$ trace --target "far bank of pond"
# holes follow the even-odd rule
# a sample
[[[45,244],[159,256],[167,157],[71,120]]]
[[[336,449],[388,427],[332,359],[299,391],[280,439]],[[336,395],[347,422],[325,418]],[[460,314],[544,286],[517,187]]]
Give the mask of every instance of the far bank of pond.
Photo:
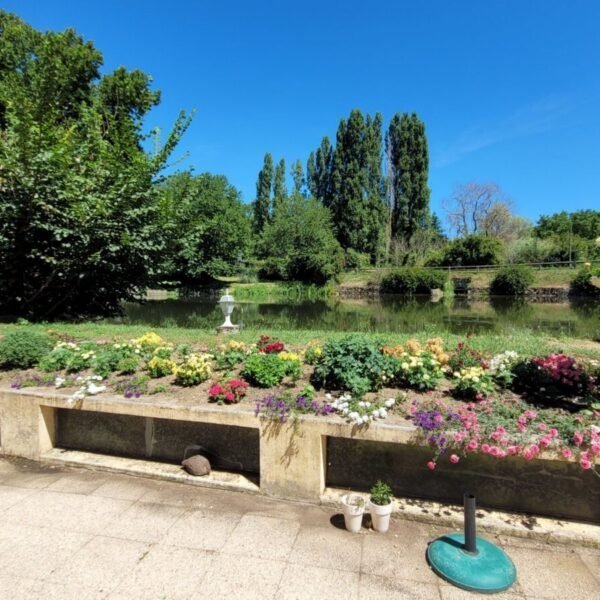
[[[309,300],[251,301],[237,302],[231,319],[243,328],[271,330],[275,329],[302,330],[422,333],[485,334],[507,334],[522,331],[531,331],[556,336],[565,336],[595,340],[600,339],[600,303],[590,300],[581,300],[565,303],[530,303],[514,299],[494,298],[488,301],[473,301],[457,298],[433,302],[428,298],[385,297],[377,300]],[[124,316],[109,322],[156,327],[210,328],[218,326],[224,319],[215,298],[149,300],[142,304],[125,304]]]

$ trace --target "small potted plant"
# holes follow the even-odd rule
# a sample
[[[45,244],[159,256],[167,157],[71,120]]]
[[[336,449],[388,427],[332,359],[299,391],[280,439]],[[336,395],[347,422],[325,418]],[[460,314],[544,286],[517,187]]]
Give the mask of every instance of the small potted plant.
[[[387,532],[393,507],[392,500],[393,496],[392,491],[389,485],[382,481],[377,481],[370,490],[370,511],[373,527],[377,531],[383,533]]]
[[[365,508],[365,501],[361,495],[349,493],[342,496],[341,500],[342,504],[346,529],[354,533],[360,532],[363,515]]]

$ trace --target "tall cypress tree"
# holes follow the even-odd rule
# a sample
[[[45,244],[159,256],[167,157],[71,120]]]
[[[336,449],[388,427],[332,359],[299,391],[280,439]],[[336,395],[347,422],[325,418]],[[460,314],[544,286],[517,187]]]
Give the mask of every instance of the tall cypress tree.
[[[274,217],[278,210],[280,210],[287,198],[287,190],[285,182],[285,160],[282,158],[276,167],[274,176],[273,193],[273,203],[272,216]]]
[[[261,233],[264,227],[270,221],[271,190],[273,179],[273,161],[270,153],[266,153],[264,159],[263,167],[258,174],[256,200],[254,204],[254,228],[256,233]]]
[[[414,112],[411,116],[405,113],[401,115],[396,114],[391,121],[386,139],[388,146],[390,195],[393,200],[391,211],[391,238],[409,243],[414,234],[420,228],[428,225],[430,190],[428,186],[428,148],[424,124]]]

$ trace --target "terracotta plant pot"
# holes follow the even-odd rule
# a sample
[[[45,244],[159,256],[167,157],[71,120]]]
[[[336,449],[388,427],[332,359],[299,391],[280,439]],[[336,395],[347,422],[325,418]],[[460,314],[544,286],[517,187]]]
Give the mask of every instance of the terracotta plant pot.
[[[386,505],[380,505],[370,502],[369,506],[373,527],[377,531],[383,533],[387,532],[389,528],[390,518],[393,508],[393,503],[391,502]]]
[[[361,528],[365,505],[364,499],[359,494],[346,494],[341,497],[346,529],[354,533],[358,533]]]

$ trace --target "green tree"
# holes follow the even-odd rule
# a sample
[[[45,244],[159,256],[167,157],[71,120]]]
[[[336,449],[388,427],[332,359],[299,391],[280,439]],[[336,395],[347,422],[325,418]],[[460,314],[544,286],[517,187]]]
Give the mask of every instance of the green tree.
[[[443,266],[466,266],[489,265],[499,264],[501,260],[503,247],[501,242],[494,238],[489,237],[482,235],[472,234],[462,238],[458,238],[449,242],[444,250],[442,259],[440,263]]]
[[[257,183],[257,187],[256,198],[254,206],[254,228],[255,232],[260,234],[270,219],[271,213],[271,190],[273,182],[273,178],[274,174],[272,157],[270,153],[266,153],[264,158],[263,167],[259,172]]]
[[[307,182],[309,190],[312,196],[328,207],[332,207],[332,181],[333,147],[328,137],[326,135],[322,140],[321,144],[317,151],[310,154],[307,164]]]
[[[292,163],[291,172],[292,177],[294,184],[294,193],[297,195],[304,196],[303,191],[305,184],[305,179],[302,164],[300,160],[297,160]]]
[[[338,240],[345,249],[351,248],[360,252],[367,252],[374,260],[380,250],[385,228],[385,207],[382,195],[381,168],[381,115],[376,115],[375,119],[365,118],[359,110],[352,110],[348,120],[342,119],[338,127],[335,149],[333,155],[331,173],[331,194],[330,207],[333,215]]]
[[[281,159],[277,165],[275,170],[273,190],[273,207],[272,212],[274,216],[287,199],[287,190],[285,180],[285,160]]]
[[[117,313],[123,300],[139,298],[154,278],[162,241],[158,233],[156,181],[190,120],[181,114],[163,146],[152,156],[143,150],[142,124],[147,111],[158,102],[158,93],[149,88],[149,78],[140,72],[121,69],[100,79],[101,53],[71,30],[60,33],[39,33],[13,15],[0,11],[0,279],[0,313],[36,319],[68,318]],[[122,106],[114,101],[123,97]]]
[[[262,270],[262,275],[273,278],[319,283],[323,283],[337,275],[343,266],[343,252],[333,233],[330,211],[314,199],[305,199],[294,193],[285,205],[284,210],[278,212],[272,222],[265,227],[261,242],[262,250],[261,254],[266,257],[265,265]]]
[[[409,244],[416,231],[425,227],[429,217],[430,190],[428,186],[428,170],[429,166],[428,147],[424,124],[415,113],[411,114],[395,114],[390,123],[386,138],[388,149],[388,181],[391,210],[391,238]]]
[[[161,186],[160,210],[163,226],[162,233],[165,243],[164,259],[162,265],[162,278],[172,284],[193,285],[218,276],[233,274],[244,259],[248,258],[251,226],[238,192],[224,176],[206,173],[195,177],[187,172],[170,176]]]

